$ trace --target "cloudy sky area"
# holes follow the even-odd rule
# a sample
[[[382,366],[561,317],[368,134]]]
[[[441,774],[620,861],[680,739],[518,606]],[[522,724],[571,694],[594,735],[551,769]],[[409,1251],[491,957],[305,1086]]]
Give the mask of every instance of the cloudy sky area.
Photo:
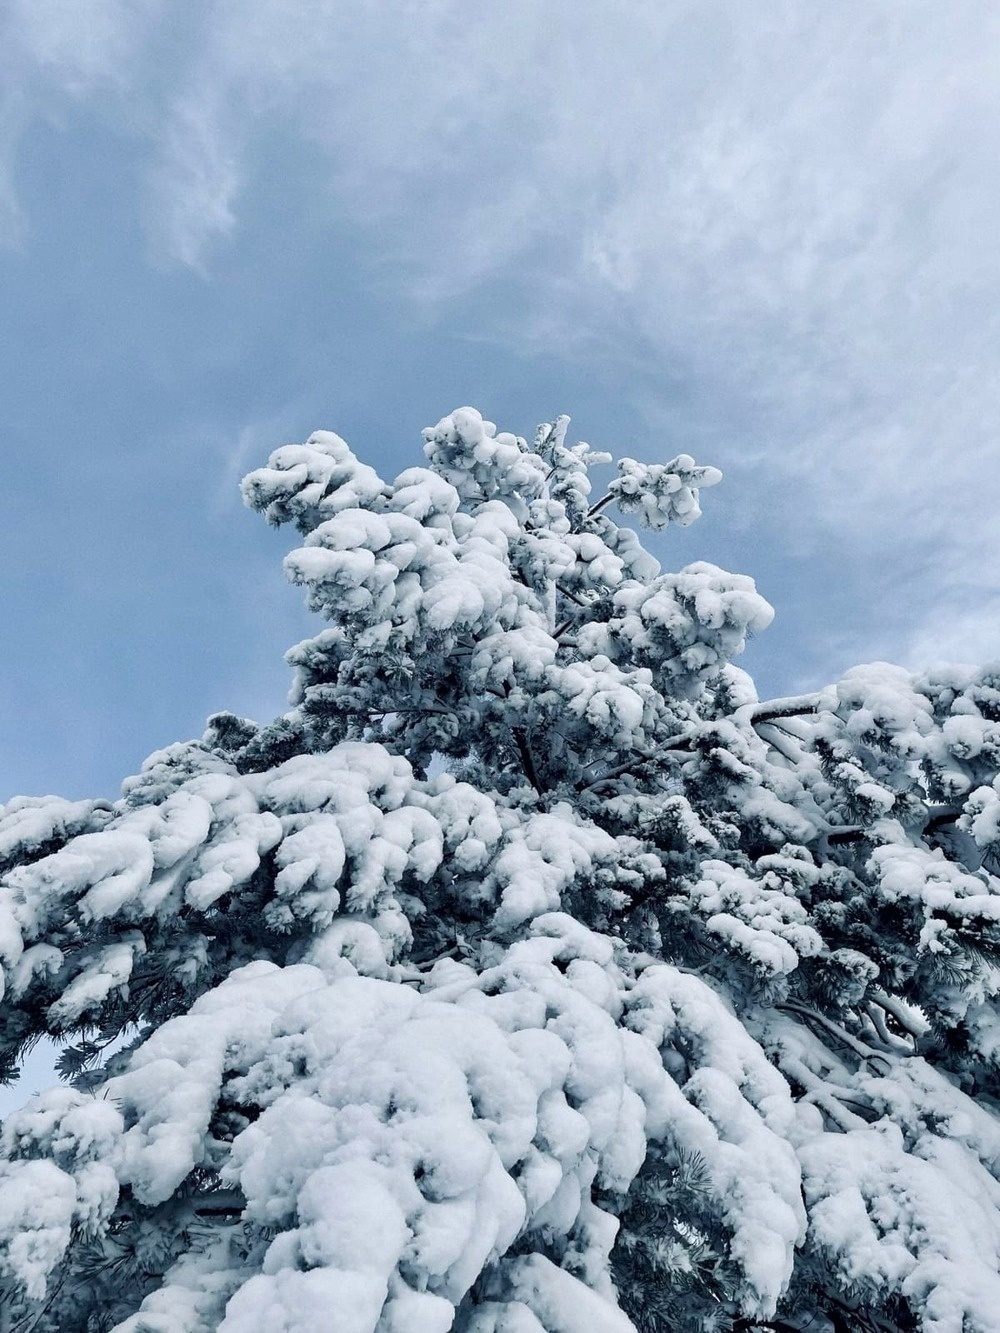
[[[559,411],[595,446],[662,460],[683,449],[726,471],[695,528],[666,536],[657,549],[666,565],[704,558],[753,575],[779,616],[743,659],[767,694],[818,685],[858,662],[882,657],[912,665],[1000,658],[1000,336],[1000,8],[991,0],[841,0],[827,5],[737,0],[483,0],[6,0],[0,19],[0,424],[4,649],[0,663],[0,792],[110,795],[151,749],[201,732],[206,714],[223,706],[262,718],[281,710],[289,676],[280,654],[310,628],[297,591],[284,586],[279,560],[292,541],[240,507],[236,482],[280,443],[331,427],[388,476],[417,460],[420,428],[466,401],[520,434]]]

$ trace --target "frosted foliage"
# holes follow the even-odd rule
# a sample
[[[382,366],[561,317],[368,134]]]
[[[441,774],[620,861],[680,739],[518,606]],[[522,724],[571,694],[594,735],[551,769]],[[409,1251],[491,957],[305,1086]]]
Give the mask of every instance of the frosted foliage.
[[[819,1249],[830,1249],[845,1283],[897,1290],[921,1311],[922,1327],[944,1333],[985,1333],[996,1328],[1000,1299],[1000,1224],[1000,1186],[992,1176],[951,1145],[931,1143],[920,1153],[908,1152],[898,1131],[888,1125],[882,1134],[854,1130],[840,1136],[827,1135],[802,1148],[805,1194],[810,1210],[812,1236]]]
[[[792,973],[801,959],[819,955],[823,950],[823,939],[808,921],[808,913],[797,897],[785,891],[780,875],[768,869],[760,880],[750,879],[745,872],[722,861],[708,860],[702,863],[703,878],[692,890],[692,905],[706,917],[706,929],[743,956],[764,974]]]
[[[533,447],[463,407],[424,432],[428,469],[410,468],[389,484],[372,481],[341,442],[282,449],[244,484],[247,501],[277,522],[295,519],[307,543],[286,558],[286,573],[308,591],[309,604],[331,623],[330,629],[293,649],[290,659],[297,668],[296,719],[317,745],[353,736],[396,738],[405,726],[405,752],[418,763],[437,752],[461,759],[515,744],[525,749],[512,723],[531,731],[533,778],[548,785],[578,775],[610,747],[653,745],[676,724],[680,698],[697,695],[710,675],[743,649],[747,633],[764,628],[773,613],[748,580],[703,563],[662,579],[631,533],[615,525],[604,510],[612,500],[635,509],[651,526],[697,517],[697,487],[720,479],[716,469],[699,468],[684,454],[666,469],[629,460],[603,497],[590,504],[591,472],[608,458],[584,445],[566,446],[566,417],[540,428]]]
[[[313,434],[305,444],[284,446],[273,454],[268,468],[258,470],[245,480],[243,490],[248,503],[265,510],[270,521],[277,524],[293,520],[303,533],[310,531],[325,519],[342,510],[370,502],[382,492],[383,485],[373,469],[357,460],[346,443],[332,432],[318,431]]]
[[[25,855],[36,855],[72,835],[86,831],[106,817],[110,812],[106,802],[85,801],[71,802],[55,797],[32,798],[18,797],[0,807],[0,865],[12,864]]]
[[[643,525],[657,529],[665,527],[672,521],[685,527],[701,516],[698,500],[699,488],[715,485],[722,480],[722,473],[715,467],[698,467],[690,455],[681,454],[665,465],[649,465],[627,458],[618,463],[620,476],[608,488],[620,508],[625,513],[637,512]]]
[[[8,1116],[0,1131],[0,1328],[23,1333],[541,1333],[906,1333],[1000,1333],[1000,666],[919,674],[872,662],[815,694],[763,701],[733,660],[773,614],[750,580],[703,562],[665,573],[621,514],[656,532],[699,516],[699,493],[721,475],[681,452],[664,465],[612,458],[570,438],[568,417],[544,423],[528,442],[462,407],[426,431],[413,465],[388,482],[327,431],[280,449],[243,483],[247,504],[302,535],[285,568],[326,624],[287,654],[296,676],[288,711],[266,724],[219,712],[201,738],[155,752],[112,803],[17,797],[0,808],[0,1075],[13,1078],[39,1036],[60,1042],[62,1082]]]
[[[746,1313],[772,1314],[778,1298],[791,1273],[795,1245],[801,1240],[805,1221],[800,1199],[801,1181],[797,1158],[787,1138],[795,1115],[787,1085],[724,1002],[697,978],[657,965],[645,971],[630,995],[628,1023],[667,1055],[668,1068],[683,1058],[688,1076],[680,1097],[672,1081],[664,1085],[669,1095],[659,1104],[660,1123],[650,1127],[658,1140],[663,1135],[684,1152],[701,1154],[711,1165],[710,1181],[721,1212],[731,1227],[730,1251],[745,1274],[748,1289],[743,1302]],[[644,1060],[647,1051],[639,1047],[635,1056]]]

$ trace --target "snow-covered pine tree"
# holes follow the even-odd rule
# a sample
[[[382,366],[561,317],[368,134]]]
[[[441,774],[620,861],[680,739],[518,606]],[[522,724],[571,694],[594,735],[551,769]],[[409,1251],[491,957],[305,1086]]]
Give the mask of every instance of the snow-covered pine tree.
[[[733,659],[773,614],[749,580],[703,563],[665,574],[615,511],[653,530],[698,517],[698,491],[720,477],[683,454],[659,467],[624,459],[606,492],[591,492],[591,471],[608,457],[566,442],[567,418],[543,425],[530,445],[463,408],[425,432],[424,462],[387,483],[328,432],[280,450],[244,483],[247,503],[304,535],[285,567],[327,625],[288,654],[297,676],[289,712],[263,727],[227,713],[211,718],[204,738],[153,754],[116,803],[15,798],[0,810],[0,953],[6,985],[0,1033],[7,1075],[43,1033],[62,1043],[65,1083],[6,1118],[0,1136],[0,1328],[9,1333],[563,1333],[698,1330],[989,1332],[1000,1328],[1000,1025],[1000,669],[919,676],[876,663],[811,696],[761,702]]]

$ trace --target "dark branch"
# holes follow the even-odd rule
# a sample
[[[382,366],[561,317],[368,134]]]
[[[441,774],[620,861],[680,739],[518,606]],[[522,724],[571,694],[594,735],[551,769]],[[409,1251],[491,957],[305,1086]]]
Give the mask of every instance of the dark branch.
[[[841,845],[863,840],[867,835],[867,830],[859,827],[851,827],[831,831],[827,833],[827,842],[832,845]]]
[[[933,816],[924,827],[923,834],[925,837],[943,827],[956,823],[961,816],[961,811],[946,811]]]
[[[614,500],[614,496],[609,492],[593,505],[589,508],[587,517],[592,518],[598,514],[609,504]]]
[[[822,696],[818,693],[781,698],[765,702],[745,705],[737,710],[735,717],[746,721],[753,725],[785,717],[814,714],[819,710]]]
[[[512,731],[524,772],[531,786],[541,795],[542,789],[524,728],[514,727]]]

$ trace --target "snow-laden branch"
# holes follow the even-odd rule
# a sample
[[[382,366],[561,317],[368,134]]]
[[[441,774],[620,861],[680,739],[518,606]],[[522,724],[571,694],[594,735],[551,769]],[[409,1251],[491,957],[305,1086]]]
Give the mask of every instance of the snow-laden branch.
[[[739,726],[748,727],[782,718],[813,714],[823,706],[825,696],[823,692],[815,692],[807,694],[777,698],[766,701],[747,703],[738,708],[733,715],[733,721]]]

